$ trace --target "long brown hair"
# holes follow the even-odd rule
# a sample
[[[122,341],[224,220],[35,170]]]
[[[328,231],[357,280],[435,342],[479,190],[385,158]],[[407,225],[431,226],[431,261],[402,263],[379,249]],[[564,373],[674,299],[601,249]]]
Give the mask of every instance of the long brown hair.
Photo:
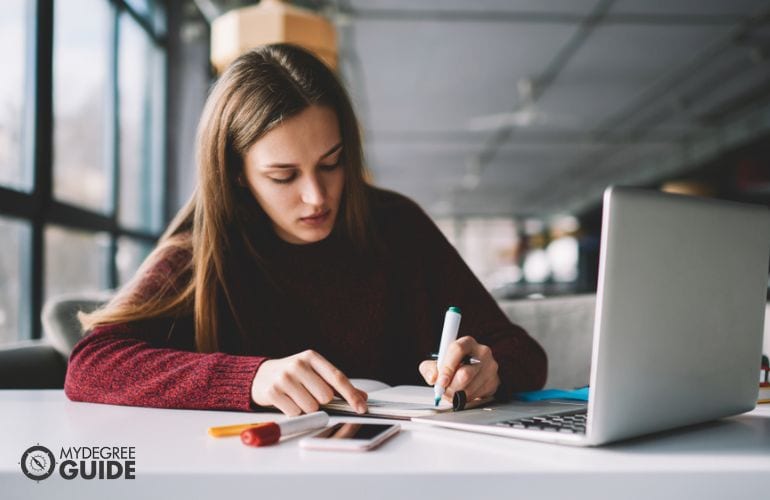
[[[371,248],[375,237],[371,223],[359,126],[348,95],[334,74],[320,60],[301,48],[286,44],[274,44],[253,50],[237,58],[212,88],[199,123],[197,138],[198,185],[190,200],[177,214],[134,278],[104,307],[90,314],[81,314],[80,319],[85,331],[103,325],[193,314],[196,348],[203,353],[222,349],[225,320],[246,336],[247,327],[241,321],[247,289],[254,288],[254,283],[239,281],[233,260],[248,259],[258,270],[265,287],[272,282],[260,250],[260,231],[266,227],[267,216],[251,194],[237,181],[243,170],[245,153],[254,142],[283,121],[312,105],[328,106],[336,112],[340,126],[345,182],[335,233],[343,234],[361,253]],[[160,278],[146,275],[161,262],[170,260],[175,264]]]

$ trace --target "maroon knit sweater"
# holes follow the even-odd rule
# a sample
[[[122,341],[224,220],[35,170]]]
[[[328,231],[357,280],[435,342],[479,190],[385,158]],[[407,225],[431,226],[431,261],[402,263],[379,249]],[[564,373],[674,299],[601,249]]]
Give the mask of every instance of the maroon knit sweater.
[[[274,281],[284,292],[263,294],[261,299],[242,298],[248,305],[239,331],[235,321],[223,321],[220,334],[220,353],[195,353],[193,317],[169,318],[98,327],[76,345],[71,355],[64,389],[70,400],[167,408],[251,410],[250,387],[256,372],[265,359],[283,357],[312,348],[352,378],[372,378],[391,384],[425,384],[418,371],[418,363],[438,348],[444,314],[448,306],[460,306],[463,315],[459,335],[470,335],[493,350],[502,383],[496,397],[507,398],[512,392],[539,389],[545,382],[547,360],[543,349],[520,327],[513,325],[426,214],[413,201],[389,191],[370,189],[374,220],[385,250],[376,257],[358,255],[337,231],[321,242],[305,245],[288,244],[273,234],[264,238],[260,249]],[[148,298],[189,254],[179,250],[158,262],[141,280],[139,287]],[[233,267],[243,279],[250,279],[248,264]],[[260,286],[255,277],[254,290]]]

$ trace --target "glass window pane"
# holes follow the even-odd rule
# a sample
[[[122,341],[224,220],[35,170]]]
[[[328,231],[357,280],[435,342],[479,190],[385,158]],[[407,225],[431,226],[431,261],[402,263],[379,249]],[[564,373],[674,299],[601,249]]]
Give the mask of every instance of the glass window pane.
[[[3,250],[0,254],[0,344],[11,342],[30,337],[30,304],[31,300],[30,285],[30,264],[29,260],[31,241],[31,229],[28,223],[0,216],[0,238]]]
[[[108,275],[109,265],[109,235],[105,233],[98,233],[74,230],[56,226],[50,226],[45,229],[45,299],[66,293],[97,291],[107,289],[109,285]]]
[[[126,0],[126,4],[142,17],[149,18],[155,9],[152,0]]]
[[[122,14],[119,23],[119,66],[118,73],[120,130],[119,134],[120,170],[119,223],[124,226],[158,232],[162,227],[163,187],[163,112],[164,93],[163,52],[157,48],[143,29],[127,14]]]
[[[53,74],[54,136],[53,168],[54,176],[53,192],[57,199],[108,214],[112,210],[110,141],[111,135],[107,113],[110,96],[108,77],[110,54],[110,3],[104,0],[70,0],[55,2]]]
[[[484,285],[489,289],[497,288],[518,279],[521,273],[517,261],[517,256],[520,242],[518,235],[516,222],[511,218],[470,218],[462,220],[460,227],[456,228],[457,248],[464,260]]]
[[[28,21],[30,3],[25,0],[8,0],[0,3],[0,44],[3,48],[2,76],[0,80],[0,184],[14,189],[31,191],[31,168],[27,167],[23,146],[23,137],[27,123],[25,119],[26,112],[25,105],[31,105],[31,100],[25,98],[25,80],[29,78],[26,53],[27,51]]]
[[[121,286],[129,281],[153,248],[152,244],[125,237],[118,238],[118,245],[116,257],[116,263],[118,274],[119,285]]]
[[[126,5],[131,9],[149,25],[157,36],[164,36],[167,22],[165,9],[162,3],[155,0],[125,0]]]

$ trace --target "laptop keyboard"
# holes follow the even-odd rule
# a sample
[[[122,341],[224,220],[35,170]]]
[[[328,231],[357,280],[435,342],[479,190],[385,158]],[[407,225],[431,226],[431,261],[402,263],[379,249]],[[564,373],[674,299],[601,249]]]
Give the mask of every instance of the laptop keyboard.
[[[529,429],[568,433],[584,434],[586,426],[586,409],[572,412],[550,415],[520,418],[499,422],[495,425],[519,429]]]

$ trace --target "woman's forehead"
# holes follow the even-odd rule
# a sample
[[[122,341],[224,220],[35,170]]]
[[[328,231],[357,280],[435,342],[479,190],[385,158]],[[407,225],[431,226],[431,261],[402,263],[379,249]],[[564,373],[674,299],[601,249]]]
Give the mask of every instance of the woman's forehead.
[[[275,163],[295,164],[318,159],[341,141],[338,120],[335,111],[329,107],[312,105],[299,113],[284,120],[256,141],[247,152],[247,159],[260,165]]]

